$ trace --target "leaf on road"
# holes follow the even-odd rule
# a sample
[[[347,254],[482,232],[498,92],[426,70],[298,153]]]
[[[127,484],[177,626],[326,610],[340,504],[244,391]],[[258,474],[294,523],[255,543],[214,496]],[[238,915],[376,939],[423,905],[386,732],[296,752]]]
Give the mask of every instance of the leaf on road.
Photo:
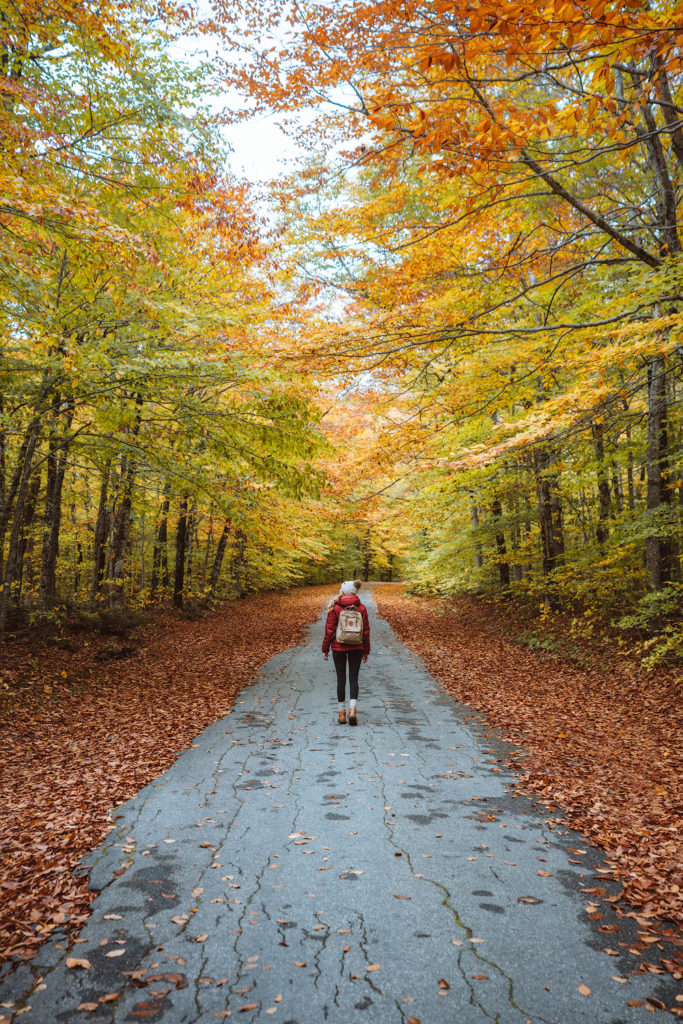
[[[397,894],[393,894],[394,898],[401,900],[409,900],[412,898],[411,897],[407,895]]]
[[[584,984],[580,984],[578,988],[579,993],[586,997],[592,995],[591,989]]]
[[[126,950],[125,948],[118,948],[105,953],[105,957],[110,958],[114,958],[119,957],[125,954]]]
[[[450,989],[450,985],[449,984],[446,980],[442,978],[443,979],[439,979],[437,983],[439,988],[446,990]]]
[[[202,943],[206,941],[209,937],[208,933],[203,933],[196,936],[192,937],[192,942]]]
[[[258,1003],[249,1003],[242,1006],[237,1012],[243,1013],[252,1011],[258,1007]]]
[[[489,976],[485,974],[474,974],[470,976],[470,977],[476,980],[488,980]]]
[[[96,1002],[82,1002],[76,1009],[89,1012],[93,1012],[99,1008],[99,1004]]]
[[[378,964],[372,964],[367,966],[366,968],[366,972],[375,972],[380,970],[381,969],[381,965],[377,963]]]
[[[87,959],[81,958],[76,958],[71,956],[67,957],[65,963],[68,968],[75,968],[90,969],[91,965]]]
[[[541,869],[540,868],[537,872],[538,875],[544,877],[552,877],[552,873]]]

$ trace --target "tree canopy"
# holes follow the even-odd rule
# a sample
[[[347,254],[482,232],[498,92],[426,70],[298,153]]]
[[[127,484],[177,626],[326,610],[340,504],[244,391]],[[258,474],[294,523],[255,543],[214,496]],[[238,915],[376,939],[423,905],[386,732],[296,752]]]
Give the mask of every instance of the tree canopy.
[[[388,578],[400,574],[426,592],[486,591],[646,630],[653,660],[680,655],[682,506],[680,282],[683,269],[679,225],[683,164],[683,75],[679,4],[556,0],[537,6],[502,0],[476,6],[448,0],[280,4],[266,0],[239,0],[203,11],[169,5],[88,5],[10,8],[3,16],[2,314],[0,512],[4,571],[0,618],[66,603],[92,607],[227,595],[303,580],[334,580],[354,572]],[[231,175],[216,110],[221,88],[245,97],[239,117],[274,111],[302,141],[302,165],[272,185],[267,217],[248,184]],[[178,39],[212,40],[213,59],[180,60]]]

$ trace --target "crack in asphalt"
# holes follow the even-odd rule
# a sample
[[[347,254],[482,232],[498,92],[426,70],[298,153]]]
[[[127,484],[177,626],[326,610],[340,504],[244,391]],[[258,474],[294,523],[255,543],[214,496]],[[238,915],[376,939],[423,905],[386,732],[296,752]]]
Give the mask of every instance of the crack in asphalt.
[[[513,746],[505,744],[480,716],[455,704],[383,622],[375,619],[370,598],[374,652],[362,672],[358,728],[337,725],[335,677],[319,656],[320,622],[308,644],[276,656],[240,694],[230,714],[206,729],[163,777],[116,810],[114,827],[98,851],[87,859],[99,891],[79,946],[66,950],[57,933],[35,960],[0,981],[0,1001],[13,1003],[0,1023],[43,1024],[61,1019],[78,1024],[94,1018],[75,1007],[106,992],[119,997],[98,1007],[97,1021],[119,1024],[139,1012],[177,1024],[197,1024],[256,1002],[244,1020],[265,1020],[266,1009],[295,1024],[365,1022],[369,1024],[457,1019],[464,1024],[612,1024],[616,1014],[626,1024],[640,1020],[613,982],[594,927],[584,919],[581,868],[568,863],[567,844],[585,843],[579,835],[548,829],[542,812],[524,798],[508,799],[514,777],[504,763]],[[630,1000],[664,992],[662,978],[630,974],[624,987]],[[157,999],[144,983],[147,977],[180,972],[188,983]],[[127,940],[125,959],[105,959],[104,948],[119,937]],[[69,955],[86,956],[94,965],[90,972],[65,967]],[[119,964],[144,975],[138,988],[122,975]],[[625,951],[619,969],[638,968],[638,960]],[[592,990],[590,1001],[576,991],[581,981]],[[538,856],[542,856],[548,877],[538,878]],[[447,991],[436,982],[449,977]]]

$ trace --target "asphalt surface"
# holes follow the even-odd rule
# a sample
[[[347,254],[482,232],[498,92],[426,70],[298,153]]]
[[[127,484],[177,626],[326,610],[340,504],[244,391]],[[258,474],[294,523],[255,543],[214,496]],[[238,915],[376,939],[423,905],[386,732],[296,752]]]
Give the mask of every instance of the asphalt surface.
[[[509,791],[514,778],[504,765],[507,748],[479,716],[456,704],[374,613],[374,602],[364,592],[371,616],[372,654],[362,670],[357,728],[337,725],[333,663],[321,660],[322,621],[311,627],[310,642],[274,657],[240,696],[232,713],[201,733],[167,773],[118,809],[117,828],[88,860],[92,887],[101,890],[80,941],[69,949],[58,935],[30,963],[21,965],[0,982],[0,1020],[36,1024],[151,1020],[176,1024],[227,1019],[304,1024],[322,1022],[504,1024],[612,1024],[653,1019],[646,1006],[628,1007],[627,1002],[656,998],[673,1007],[676,983],[669,977],[634,972],[643,958],[627,952],[637,927],[601,904],[599,920],[587,918],[588,888],[611,887],[596,873],[599,855],[577,835],[547,825],[548,813]],[[67,957],[87,962],[88,966],[68,966]],[[619,931],[597,931],[618,922]]]

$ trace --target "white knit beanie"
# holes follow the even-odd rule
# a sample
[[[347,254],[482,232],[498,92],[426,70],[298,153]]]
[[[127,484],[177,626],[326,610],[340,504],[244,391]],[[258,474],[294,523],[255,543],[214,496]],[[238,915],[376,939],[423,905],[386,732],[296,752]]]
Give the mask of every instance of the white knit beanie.
[[[341,593],[344,595],[354,595],[357,593],[353,580],[343,582],[341,586]]]

